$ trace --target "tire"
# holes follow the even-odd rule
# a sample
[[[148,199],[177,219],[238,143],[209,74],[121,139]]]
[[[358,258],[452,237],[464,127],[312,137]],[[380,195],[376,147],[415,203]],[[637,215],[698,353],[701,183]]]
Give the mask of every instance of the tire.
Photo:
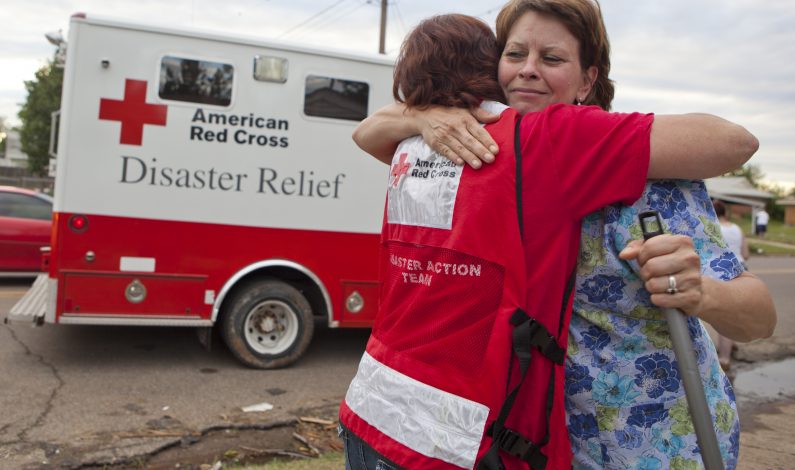
[[[234,356],[246,365],[253,368],[270,369],[285,367],[292,364],[302,356],[308,347],[313,335],[314,320],[309,302],[296,288],[284,282],[276,280],[260,280],[243,286],[233,297],[222,318],[221,333],[223,340]]]

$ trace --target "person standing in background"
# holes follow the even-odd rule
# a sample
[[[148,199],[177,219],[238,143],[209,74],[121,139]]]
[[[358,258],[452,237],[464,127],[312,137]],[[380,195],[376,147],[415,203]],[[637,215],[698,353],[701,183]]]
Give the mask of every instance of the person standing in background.
[[[765,238],[769,221],[769,215],[763,207],[756,215],[755,218],[755,234],[761,238]]]
[[[729,220],[726,214],[726,208],[724,202],[717,200],[713,200],[713,205],[720,224],[721,233],[729,249],[734,252],[741,264],[747,268],[747,260],[750,255],[747,241],[740,227]],[[720,366],[725,371],[730,370],[731,360],[731,354],[733,349],[734,343],[731,339],[719,334],[718,335],[717,347]]]

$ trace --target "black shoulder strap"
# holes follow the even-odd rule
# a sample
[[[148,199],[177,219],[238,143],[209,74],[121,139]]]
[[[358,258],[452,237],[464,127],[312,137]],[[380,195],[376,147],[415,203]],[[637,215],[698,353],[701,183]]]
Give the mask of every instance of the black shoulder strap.
[[[544,326],[529,316],[522,309],[517,309],[509,320],[513,326],[512,345],[514,353],[518,359],[520,376],[519,382],[508,394],[495,421],[491,424],[487,432],[492,438],[492,445],[477,465],[477,470],[505,470],[499,451],[503,451],[524,460],[533,469],[542,470],[546,468],[547,458],[541,451],[549,439],[549,429],[540,443],[534,443],[517,432],[504,426],[529,369],[534,349],[559,365],[563,364],[565,356],[565,349],[559,347],[556,338]],[[522,154],[520,132],[521,118],[516,121],[514,140],[516,165],[516,202],[520,234],[523,233],[522,192]],[[558,337],[562,331],[563,319],[574,284],[574,273],[572,273],[565,289],[561,310]],[[554,388],[555,370],[553,367],[547,389],[546,419],[548,424],[554,400]]]

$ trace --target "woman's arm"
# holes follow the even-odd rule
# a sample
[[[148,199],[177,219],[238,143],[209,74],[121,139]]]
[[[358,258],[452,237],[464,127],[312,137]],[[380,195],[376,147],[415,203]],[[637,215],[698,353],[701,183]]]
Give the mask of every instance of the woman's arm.
[[[406,138],[416,135],[422,135],[424,140],[435,150],[457,164],[469,163],[473,168],[479,168],[483,162],[491,163],[499,148],[486,130],[484,130],[480,122],[490,123],[500,118],[479,108],[469,110],[458,108],[431,107],[424,110],[408,109],[402,104],[396,103],[383,107],[362,121],[354,131],[353,139],[360,148],[384,163],[390,163],[394,152],[400,142]]]
[[[747,272],[729,281],[717,280],[701,274],[700,259],[696,252],[691,238],[683,235],[661,235],[644,242],[639,240],[631,241],[619,256],[623,259],[636,259],[641,267],[640,274],[651,297],[651,302],[662,308],[678,308],[688,315],[696,316],[709,323],[722,335],[731,339],[744,342],[771,336],[777,321],[776,310],[769,292],[764,283],[755,276]],[[667,293],[670,275],[674,276],[678,291],[675,295]]]
[[[772,335],[777,322],[777,316],[774,304],[767,288],[762,281],[751,273],[747,271],[731,281],[722,281],[703,276],[702,283],[703,299],[697,316],[713,326],[721,335],[737,341],[745,342],[768,337]]]
[[[701,179],[718,176],[741,166],[755,153],[759,146],[758,140],[743,127],[713,115],[703,114],[685,114],[681,115],[659,115],[655,116],[651,134],[651,158],[648,177],[660,179]]]
[[[400,141],[414,135],[422,135],[425,141],[436,151],[458,164],[466,162],[474,168],[479,168],[483,162],[490,163],[498,150],[495,143],[479,122],[493,122],[498,117],[479,109],[470,112],[462,109],[432,107],[425,110],[407,110],[403,104],[392,104],[381,109],[361,122],[353,134],[354,141],[366,152],[387,163],[391,162],[392,154]],[[743,127],[713,115],[703,114],[655,115],[651,133],[651,158],[647,176],[651,179],[701,179],[718,176],[741,166],[758,150],[758,140]]]

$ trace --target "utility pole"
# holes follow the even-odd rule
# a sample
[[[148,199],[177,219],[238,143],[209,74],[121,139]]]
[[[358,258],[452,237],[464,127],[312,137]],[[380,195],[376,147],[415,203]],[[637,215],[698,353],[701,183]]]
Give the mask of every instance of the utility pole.
[[[385,54],[385,39],[386,29],[387,7],[387,0],[381,0],[380,30],[379,53],[381,54]]]

